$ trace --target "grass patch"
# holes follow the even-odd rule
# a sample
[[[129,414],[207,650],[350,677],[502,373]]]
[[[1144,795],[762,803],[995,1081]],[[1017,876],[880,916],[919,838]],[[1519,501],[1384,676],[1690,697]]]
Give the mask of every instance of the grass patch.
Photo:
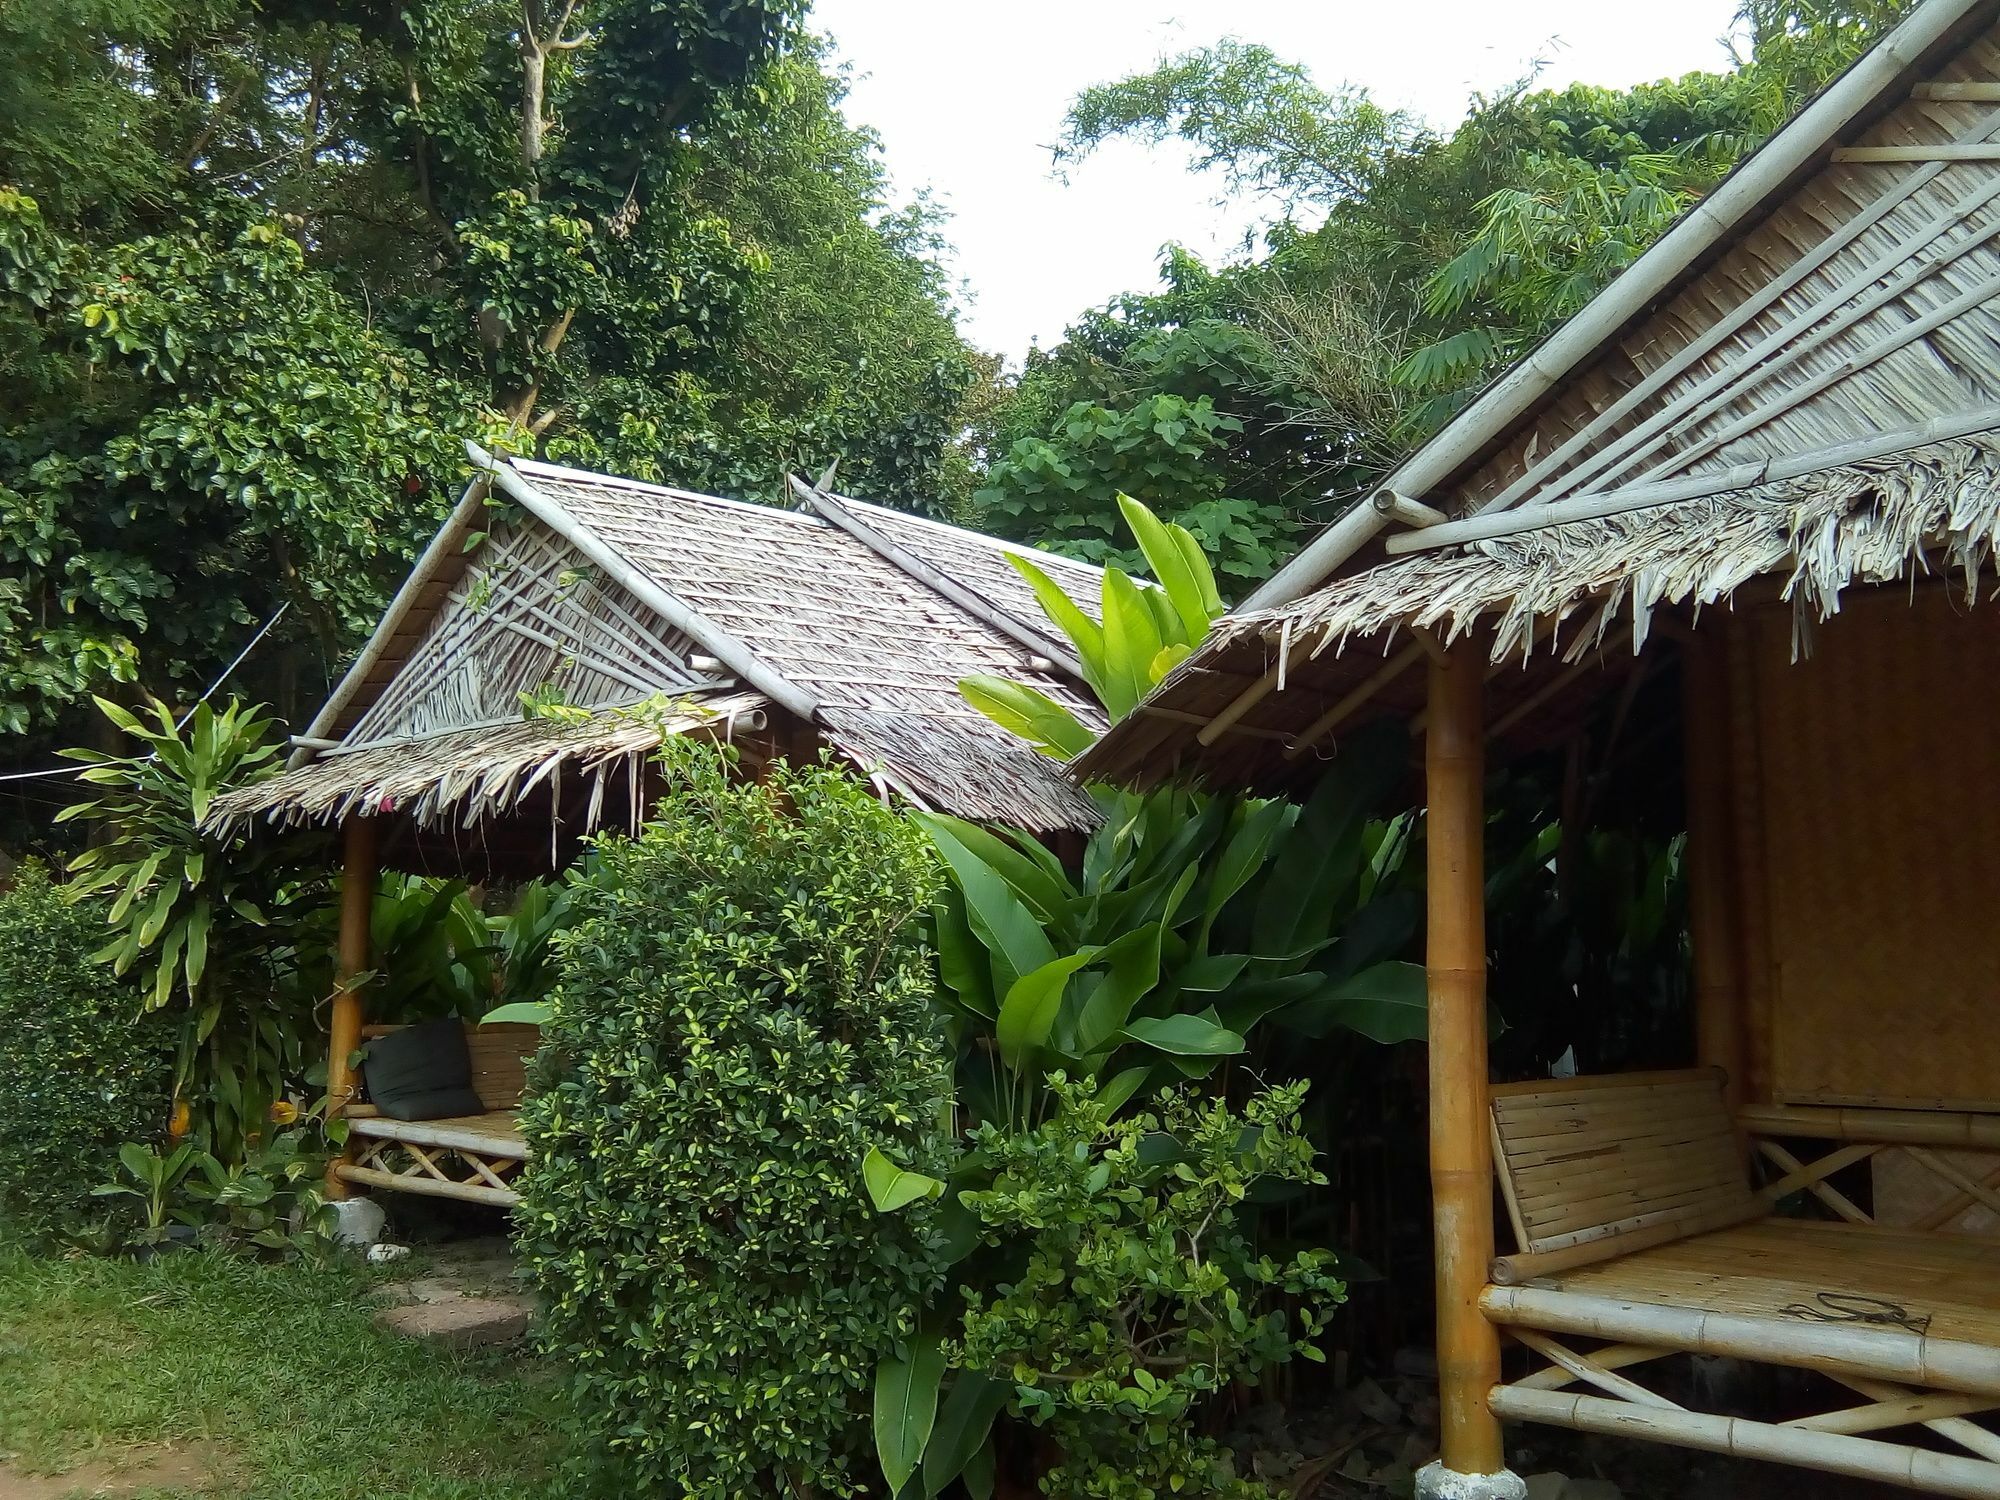
[[[569,1454],[560,1382],[543,1362],[492,1353],[454,1354],[383,1333],[372,1325],[369,1293],[388,1278],[346,1258],[323,1265],[254,1263],[211,1251],[169,1255],[150,1262],[41,1258],[0,1243],[0,1448],[30,1471],[61,1471],[108,1452],[165,1441],[207,1444],[232,1456],[228,1494],[277,1500],[345,1500],[364,1494],[384,1500],[498,1500],[544,1493]]]

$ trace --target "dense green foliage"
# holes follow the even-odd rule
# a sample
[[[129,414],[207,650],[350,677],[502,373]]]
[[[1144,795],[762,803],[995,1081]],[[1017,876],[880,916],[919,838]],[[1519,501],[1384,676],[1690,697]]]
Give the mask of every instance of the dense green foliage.
[[[1616,90],[1585,85],[1537,91],[1530,80],[1474,102],[1464,122],[1446,133],[1382,105],[1357,85],[1329,89],[1264,47],[1232,40],[1164,60],[1153,70],[1086,89],[1072,103],[1057,159],[1074,163],[1114,137],[1182,144],[1226,188],[1275,198],[1283,211],[1258,253],[1217,271],[1170,247],[1159,292],[1123,296],[1080,317],[1056,349],[1033,353],[994,436],[1001,455],[978,499],[982,519],[1011,535],[1096,558],[1117,554],[1115,489],[1143,495],[1202,537],[1237,594],[1272,571],[1305,526],[1322,521],[1463,405],[1494,372],[1590,298],[1901,13],[1904,0],[1749,0],[1740,19],[1743,53],[1738,67]]]
[[[315,1010],[332,985],[327,878],[290,870],[282,841],[220,840],[197,830],[216,795],[276,773],[278,748],[269,716],[231,701],[221,712],[200,703],[181,724],[156,700],[141,718],[99,699],[104,715],[135,744],[129,756],[80,749],[66,753],[88,764],[80,777],[96,794],[59,815],[89,825],[94,841],[71,861],[75,896],[104,895],[97,958],[111,977],[138,971],[144,1008],[174,1014],[178,1040],[174,1079],[175,1103],[187,1106],[196,1143],[235,1164],[266,1128],[274,1106],[301,1093],[306,1073],[322,1056]]]
[[[988,1294],[973,1292],[949,1360],[968,1374],[1013,1384],[1013,1406],[1056,1438],[1064,1458],[1042,1480],[1042,1492],[1058,1500],[1146,1500],[1173,1492],[1244,1500],[1276,1494],[1268,1486],[1232,1477],[1220,1446],[1200,1433],[1198,1407],[1235,1381],[1253,1382],[1264,1370],[1298,1356],[1319,1357],[1312,1340],[1344,1293],[1328,1250],[1302,1250],[1283,1264],[1260,1252],[1243,1221],[1245,1200],[1258,1185],[1323,1183],[1298,1117],[1302,1085],[1258,1093],[1239,1111],[1191,1092],[1170,1094],[1154,1109],[1122,1115],[1058,1073],[1050,1081],[1057,1105],[1044,1125],[1016,1134],[989,1125],[974,1133],[974,1148],[993,1160],[991,1186],[962,1195],[990,1244],[1024,1239],[1027,1253],[1017,1275]]]
[[[732,779],[726,750],[670,740],[667,795],[638,840],[604,839],[569,892],[577,921],[558,941],[560,976],[524,1126],[536,1152],[517,1217],[520,1246],[547,1301],[547,1343],[572,1361],[579,1405],[636,1492],[715,1497],[805,1489],[834,1496],[867,1483],[867,1400],[877,1361],[914,1333],[917,1308],[943,1281],[938,1231],[928,1204],[882,1222],[865,1194],[858,1166],[872,1147],[921,1172],[942,1168],[951,1083],[919,921],[938,884],[924,836],[832,766],[779,769],[767,785]]]
[[[842,119],[843,82],[802,27],[803,0],[439,0],[354,7],[313,0],[51,0],[0,12],[0,487],[0,723],[28,761],[88,724],[87,697],[126,682],[183,702],[283,606],[289,609],[240,682],[296,721],[367,627],[464,479],[463,438],[735,494],[782,495],[786,470],[818,471],[838,456],[850,488],[899,505],[952,509],[972,487],[956,414],[977,373],[954,326],[933,212],[892,204],[875,139]]]
[[[118,1169],[117,1148],[128,1140],[159,1138],[167,1128],[174,1033],[159,1018],[141,1017],[138,994],[89,959],[103,941],[103,917],[98,903],[69,901],[40,866],[26,863],[14,872],[12,887],[0,895],[0,1223],[15,1233],[39,1237],[72,1227],[93,1209],[91,1190]]]

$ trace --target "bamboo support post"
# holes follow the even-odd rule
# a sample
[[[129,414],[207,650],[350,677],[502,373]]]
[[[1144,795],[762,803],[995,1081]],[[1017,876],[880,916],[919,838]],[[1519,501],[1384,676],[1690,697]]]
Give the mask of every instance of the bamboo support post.
[[[1482,697],[1485,660],[1469,643],[1435,657],[1430,665],[1426,741],[1427,950],[1431,1155],[1436,1258],[1441,1457],[1444,1468],[1463,1474],[1496,1474],[1505,1468],[1501,1431],[1486,1399],[1500,1372],[1500,1337],[1479,1306],[1495,1244],[1489,1124],[1484,914]]]
[[[1686,799],[1688,908],[1694,972],[1697,1049],[1700,1062],[1724,1072],[1724,1097],[1732,1113],[1744,1104],[1744,1035],[1736,966],[1737,940],[1729,889],[1729,738],[1728,693],[1718,640],[1698,633],[1687,640],[1681,654]]]
[[[331,1001],[329,1052],[327,1072],[328,1119],[337,1118],[356,1092],[350,1059],[360,1045],[365,1005],[355,978],[371,968],[370,929],[379,862],[379,823],[372,817],[354,817],[343,825],[344,849],[336,975],[338,987]],[[340,1160],[329,1165],[326,1182],[328,1198],[339,1200],[350,1196],[349,1180],[340,1174]]]

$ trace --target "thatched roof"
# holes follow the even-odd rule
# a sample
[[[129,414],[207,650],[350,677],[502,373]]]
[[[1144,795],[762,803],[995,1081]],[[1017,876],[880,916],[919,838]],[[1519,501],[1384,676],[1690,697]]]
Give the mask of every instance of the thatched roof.
[[[1045,832],[1090,827],[1095,807],[1048,761],[968,707],[957,689],[962,678],[983,672],[1029,682],[1091,720],[1099,713],[1007,554],[1025,551],[991,537],[801,487],[814,510],[788,511],[518,459],[493,462],[487,464],[302,742],[306,747],[287,775],[219,803],[210,823],[331,823],[366,806],[438,827],[519,805],[475,788],[538,785],[543,769],[636,752],[631,723],[608,711],[646,695],[731,702],[751,692],[772,717],[771,753],[801,753],[815,736],[877,783],[920,805]],[[609,714],[567,738],[518,723],[523,692]],[[1100,570],[1037,551],[1032,556],[1086,610],[1097,610]]]
[[[647,712],[605,711],[580,724],[538,718],[411,739],[391,740],[333,753],[216,800],[205,826],[226,835],[261,817],[279,825],[337,825],[351,816],[398,812],[427,827],[474,828],[481,820],[513,812],[539,790],[559,792],[567,779],[588,788],[589,821],[593,826],[615,781],[630,779],[667,734],[709,732],[731,739],[739,726],[760,727],[768,702],[757,693],[723,691]]]
[[[1502,669],[1490,680],[1488,716],[1509,729],[1614,679],[1645,646],[1654,612],[1671,608],[1681,624],[1733,602],[1747,585],[1792,602],[1800,648],[1847,588],[1947,570],[1979,578],[2000,514],[2000,90],[2000,5],[1991,0],[1929,0],[1660,242],[1269,584],[1077,765],[1072,774],[1143,785],[1178,776],[1274,789],[1305,784],[1344,732],[1369,718],[1422,710],[1419,631],[1433,640],[1477,635]]]

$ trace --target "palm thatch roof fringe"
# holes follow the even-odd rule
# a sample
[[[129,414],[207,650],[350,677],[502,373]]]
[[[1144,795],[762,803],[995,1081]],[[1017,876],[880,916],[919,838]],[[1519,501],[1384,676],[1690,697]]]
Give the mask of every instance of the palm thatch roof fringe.
[[[1837,612],[1841,591],[1856,583],[1882,582],[1941,567],[1963,573],[1969,590],[1995,554],[2000,518],[2000,434],[1982,434],[1870,462],[1651,509],[1546,526],[1437,553],[1418,554],[1345,578],[1287,607],[1226,618],[1215,629],[1219,645],[1255,638],[1275,642],[1285,633],[1311,657],[1396,627],[1423,627],[1450,641],[1490,623],[1495,662],[1553,647],[1565,624],[1588,612],[1587,628],[1568,638],[1566,654],[1572,661],[1602,642],[1616,619],[1631,617],[1635,650],[1644,646],[1650,614],[1660,605],[1721,603],[1752,579],[1776,573],[1799,615],[1802,646],[1811,622]]]
[[[984,808],[983,819],[1042,834],[1094,827],[1100,816],[1088,796],[1061,780],[1054,762],[1046,762],[1050,775],[1030,781],[1021,774],[1019,758],[1025,749],[999,744],[994,737],[960,722],[863,709],[830,707],[822,710],[827,738],[862,770],[879,774],[903,796],[922,807],[945,810],[974,806]]]
[[[661,714],[601,713],[580,724],[541,719],[465,729],[415,740],[382,742],[336,753],[217,798],[201,824],[204,831],[224,838],[262,821],[274,826],[333,825],[351,816],[404,815],[427,829],[471,828],[481,821],[517,808],[544,783],[559,791],[566,774],[583,777],[591,792],[585,828],[596,826],[609,781],[616,775],[634,776],[667,735],[708,730],[729,738],[737,727],[758,727],[769,701],[754,692],[728,692],[684,702]]]
[[[1975,600],[1989,568],[2000,581],[2000,433],[1987,433],[1730,493],[1560,524],[1405,557],[1341,579],[1282,608],[1225,617],[1198,653],[1169,674],[1135,716],[1068,765],[1072,781],[1148,785],[1163,781],[1245,774],[1267,790],[1280,790],[1311,771],[1307,726],[1351,692],[1372,696],[1404,636],[1420,629],[1448,642],[1487,630],[1494,662],[1587,664],[1643,650],[1656,610],[1724,606],[1748,583],[1773,576],[1795,611],[1794,652],[1808,651],[1814,625],[1836,613],[1849,588],[1951,574]],[[1289,644],[1293,691],[1271,695],[1212,748],[1197,745],[1191,727],[1212,721],[1241,691],[1248,672],[1266,671]],[[1508,700],[1533,694],[1549,677],[1547,666],[1501,680]]]

